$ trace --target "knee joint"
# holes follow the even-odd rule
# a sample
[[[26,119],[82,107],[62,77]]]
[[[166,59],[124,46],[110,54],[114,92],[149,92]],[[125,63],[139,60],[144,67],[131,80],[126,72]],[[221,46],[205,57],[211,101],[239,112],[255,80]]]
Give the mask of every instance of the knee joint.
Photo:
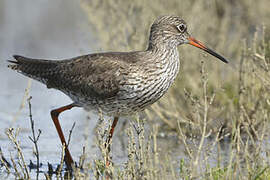
[[[53,110],[50,112],[52,117],[58,117],[59,116],[59,112],[55,110]]]

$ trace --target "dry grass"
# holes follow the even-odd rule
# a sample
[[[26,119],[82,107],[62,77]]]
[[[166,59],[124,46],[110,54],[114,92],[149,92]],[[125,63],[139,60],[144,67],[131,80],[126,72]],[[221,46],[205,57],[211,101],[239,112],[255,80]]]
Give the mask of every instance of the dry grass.
[[[152,106],[151,111],[147,113],[150,119],[154,119],[158,116],[161,119],[172,129],[177,130],[177,121],[194,125],[200,124],[193,115],[193,109],[194,102],[190,102],[187,97],[191,96],[197,101],[198,97],[203,95],[202,86],[200,82],[200,62],[205,61],[207,69],[209,69],[209,75],[208,90],[215,93],[214,105],[209,113],[209,115],[213,121],[213,126],[222,125],[230,127],[234,114],[238,112],[237,106],[239,98],[239,73],[242,49],[245,49],[243,40],[250,44],[252,40],[252,36],[258,27],[267,22],[270,17],[270,13],[266,10],[265,6],[270,3],[266,0],[259,3],[243,0],[235,2],[233,1],[222,1],[212,0],[207,2],[201,1],[147,1],[139,0],[135,2],[118,0],[110,1],[94,1],[82,0],[81,5],[89,17],[89,21],[93,26],[96,38],[98,39],[100,49],[95,51],[117,51],[140,50],[146,48],[150,25],[156,17],[166,14],[175,14],[183,17],[188,23],[192,35],[204,42],[208,42],[209,46],[215,47],[214,49],[224,55],[232,61],[229,67],[217,61],[213,58],[205,55],[202,51],[184,45],[179,48],[180,52],[181,67],[180,74],[177,79],[175,84],[170,90],[168,94],[157,103]],[[195,134],[197,127],[194,131]]]
[[[181,74],[168,94],[146,111],[147,121],[135,117],[126,130],[128,159],[125,164],[112,164],[108,167],[105,166],[106,156],[105,141],[108,130],[104,125],[103,117],[101,115],[97,131],[97,144],[100,149],[100,158],[90,162],[85,161],[85,151],[83,151],[78,167],[74,167],[73,176],[60,173],[62,166],[55,175],[60,179],[63,175],[67,178],[86,179],[92,178],[101,179],[237,179],[270,179],[269,145],[269,138],[270,96],[269,92],[270,88],[270,26],[269,22],[270,14],[268,8],[270,4],[269,0],[253,1],[222,1],[218,0],[202,1],[159,1],[127,1],[115,0],[111,1],[89,0],[81,0],[82,9],[86,12],[93,27],[99,46],[103,48],[95,51],[117,51],[140,50],[147,46],[147,41],[149,26],[157,16],[165,14],[175,14],[181,16],[188,22],[191,33],[197,38],[204,42],[208,42],[209,45],[232,61],[229,66],[222,64],[199,50],[189,47],[180,47],[181,65]],[[172,131],[177,133],[178,138],[185,148],[186,157],[179,159],[168,154],[163,157],[159,154],[158,135],[165,130],[167,134]],[[20,159],[16,163],[12,158],[14,173],[18,178],[27,177],[28,172],[24,162],[22,153],[15,135],[10,132],[11,139],[18,151]],[[150,134],[145,133],[144,123],[152,120],[150,124],[152,128]],[[1,161],[8,174],[11,168],[7,166],[1,154]],[[46,174],[47,180],[55,176]],[[227,154],[222,154],[225,148]]]
[[[118,51],[141,50],[147,47],[147,41],[150,25],[156,17],[166,14],[175,14],[183,17],[188,23],[192,35],[204,42],[208,42],[209,46],[224,55],[231,60],[229,66],[219,63],[213,58],[196,49],[185,46],[179,48],[182,67],[178,78],[168,94],[146,111],[147,117],[154,122],[166,124],[165,132],[168,128],[179,133],[179,139],[183,140],[189,157],[189,162],[185,162],[186,169],[191,169],[187,173],[187,177],[200,177],[205,171],[205,178],[220,178],[231,179],[238,178],[242,179],[260,177],[265,173],[269,174],[268,168],[269,162],[262,154],[268,153],[265,147],[267,136],[266,132],[269,127],[269,62],[269,43],[270,35],[269,30],[270,26],[269,22],[270,14],[266,7],[270,5],[268,1],[264,0],[259,2],[241,0],[237,1],[162,1],[123,1],[119,0],[109,1],[94,1],[82,0],[81,5],[89,17],[89,21],[93,26],[96,37],[102,49],[96,51]],[[216,161],[217,167],[211,168],[209,161],[210,157],[208,153],[219,147],[222,140],[229,141],[230,148],[229,160],[226,164],[220,155],[215,153],[211,156],[217,155]],[[212,140],[206,149],[205,146],[208,142]]]

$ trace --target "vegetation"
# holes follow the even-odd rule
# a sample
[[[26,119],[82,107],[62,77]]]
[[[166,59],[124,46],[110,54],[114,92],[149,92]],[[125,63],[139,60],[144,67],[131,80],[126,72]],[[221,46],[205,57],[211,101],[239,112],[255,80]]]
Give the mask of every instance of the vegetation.
[[[157,16],[168,14],[178,15],[187,21],[189,30],[193,36],[212,47],[231,61],[229,65],[223,64],[201,51],[184,45],[179,47],[181,64],[180,74],[177,79],[175,84],[161,100],[146,110],[143,118],[134,117],[129,128],[125,132],[128,136],[128,158],[125,164],[112,164],[105,168],[105,150],[104,139],[107,131],[102,124],[104,122],[102,116],[97,129],[97,143],[100,149],[102,159],[97,159],[93,162],[86,162],[83,152],[79,166],[74,168],[74,174],[66,177],[86,178],[90,176],[99,179],[219,179],[270,179],[269,139],[270,97],[270,36],[269,11],[270,1],[266,0],[256,1],[223,1],[219,0],[201,1],[180,1],[176,0],[166,1],[159,0],[153,1],[129,1],[115,0],[111,1],[89,0],[82,0],[81,5],[93,27],[98,46],[97,51],[119,51],[140,50],[147,47],[147,41],[150,25]],[[161,134],[175,133],[179,140],[184,146],[186,157],[179,159],[168,154],[161,156],[158,149],[159,145],[158,138]],[[28,172],[23,161],[18,164],[22,170],[15,170],[16,177],[28,177]],[[3,167],[8,174],[10,169],[0,152]],[[19,156],[23,159],[23,155],[15,139],[10,139],[18,149]],[[51,171],[58,177],[62,176],[61,169]],[[144,124],[152,127],[150,133],[145,133]],[[222,154],[220,149],[227,149],[226,154]],[[49,172],[45,174],[48,179],[52,177]],[[10,136],[13,137],[13,131],[9,130]],[[16,168],[16,162],[12,167]]]

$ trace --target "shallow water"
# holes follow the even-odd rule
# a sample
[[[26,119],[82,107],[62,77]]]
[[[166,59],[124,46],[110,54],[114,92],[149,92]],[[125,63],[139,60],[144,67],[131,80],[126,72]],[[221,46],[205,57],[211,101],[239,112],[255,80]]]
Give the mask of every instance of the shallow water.
[[[6,130],[11,127],[20,128],[21,132],[18,139],[20,140],[22,149],[27,163],[29,163],[30,159],[35,160],[33,153],[33,145],[28,137],[31,134],[28,105],[25,101],[24,107],[20,110],[20,106],[24,96],[25,90],[27,88],[29,79],[7,68],[7,59],[12,59],[12,54],[18,54],[30,57],[54,59],[68,58],[91,52],[93,42],[87,20],[80,8],[79,1],[70,0],[40,1],[27,0],[23,1],[17,0],[13,1],[3,0],[0,3],[0,83],[0,146],[5,156],[9,158],[9,152],[15,153],[12,145],[5,134]],[[40,153],[40,161],[44,164],[50,163],[55,164],[60,163],[61,145],[54,126],[50,117],[50,110],[68,104],[72,101],[62,93],[55,90],[49,90],[43,85],[35,81],[31,82],[30,94],[33,98],[32,105],[33,118],[35,122],[36,130],[41,129],[42,133],[38,142]],[[75,120],[76,122],[70,148],[77,161],[76,154],[81,154],[83,144],[85,144],[84,135],[85,131],[89,131],[89,139],[91,139],[96,117],[91,118],[91,125],[85,126],[85,124],[89,124],[86,115],[88,114],[81,109],[75,109],[71,112],[67,112],[62,115],[60,119],[66,120],[61,122],[64,132],[68,132]],[[91,145],[91,141],[89,141],[89,148]]]

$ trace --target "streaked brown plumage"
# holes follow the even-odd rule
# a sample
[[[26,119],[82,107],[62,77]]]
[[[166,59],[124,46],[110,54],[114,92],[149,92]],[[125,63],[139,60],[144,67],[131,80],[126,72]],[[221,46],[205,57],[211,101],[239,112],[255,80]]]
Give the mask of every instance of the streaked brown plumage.
[[[101,110],[109,115],[114,116],[116,121],[112,127],[108,141],[109,141],[113,134],[113,130],[117,122],[119,116],[126,115],[142,110],[155,102],[165,94],[176,78],[179,68],[179,59],[177,46],[183,44],[190,44],[202,49],[223,61],[227,64],[227,60],[205,46],[200,42],[191,37],[187,31],[186,23],[177,16],[162,16],[155,21],[151,27],[148,47],[145,51],[129,52],[116,52],[92,54],[77,57],[70,59],[57,61],[34,59],[27,58],[15,55],[14,59],[8,67],[45,84],[50,88],[58,89],[70,97],[74,103],[68,106],[54,110],[51,113],[62,143],[65,143],[61,128],[58,121],[58,115],[63,111],[71,108],[75,106],[82,107],[88,110],[90,109]],[[67,149],[66,153],[67,157],[66,163],[69,167],[73,161]]]

